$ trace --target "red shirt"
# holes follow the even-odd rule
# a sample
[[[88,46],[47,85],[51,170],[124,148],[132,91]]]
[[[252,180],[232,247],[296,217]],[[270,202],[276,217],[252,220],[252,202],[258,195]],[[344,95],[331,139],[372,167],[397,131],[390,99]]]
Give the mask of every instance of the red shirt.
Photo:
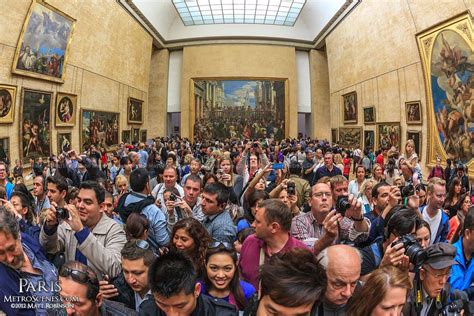
[[[265,263],[269,258],[270,256],[267,251],[266,246],[264,241],[258,238],[254,235],[250,235],[244,242],[241,249],[241,253],[239,263],[242,279],[250,283],[258,290],[259,286],[259,279],[258,281],[259,271],[260,249],[263,248],[265,256]],[[294,248],[301,248],[308,249],[308,247],[302,242],[289,235],[289,238],[287,242],[284,246],[278,253],[284,253]]]
[[[384,170],[384,159],[382,154],[379,154],[376,158],[375,162],[378,164],[382,167],[382,173]]]

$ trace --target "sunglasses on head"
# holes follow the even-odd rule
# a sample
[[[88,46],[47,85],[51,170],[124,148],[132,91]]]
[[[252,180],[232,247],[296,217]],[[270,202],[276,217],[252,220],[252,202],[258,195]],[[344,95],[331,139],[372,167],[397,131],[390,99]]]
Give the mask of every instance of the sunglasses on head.
[[[208,249],[215,249],[220,248],[231,251],[234,251],[234,248],[232,244],[225,242],[212,242],[208,245]]]
[[[64,277],[69,277],[74,280],[74,281],[79,283],[84,284],[90,283],[97,286],[99,285],[98,280],[95,278],[91,278],[91,276],[86,272],[71,268],[67,267],[62,267],[59,273],[59,276]]]

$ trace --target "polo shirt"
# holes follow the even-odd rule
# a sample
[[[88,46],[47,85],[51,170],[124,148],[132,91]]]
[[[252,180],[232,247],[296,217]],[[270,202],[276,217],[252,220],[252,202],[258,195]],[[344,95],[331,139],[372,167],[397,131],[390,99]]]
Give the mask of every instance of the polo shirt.
[[[324,165],[316,170],[315,176],[314,179],[314,183],[315,183],[321,178],[326,177],[324,176],[332,177],[338,175],[342,175],[342,171],[334,165],[333,164],[333,168],[331,171]]]
[[[243,279],[251,284],[258,290],[259,286],[259,282],[258,278],[259,274],[260,248],[264,250],[265,258],[266,263],[270,257],[267,250],[266,245],[264,241],[256,237],[255,234],[248,237],[244,242],[242,247],[240,256],[239,265],[242,276]],[[294,248],[300,248],[307,249],[306,245],[302,242],[296,239],[290,235],[288,235],[289,237],[287,242],[284,246],[278,253],[285,253]]]

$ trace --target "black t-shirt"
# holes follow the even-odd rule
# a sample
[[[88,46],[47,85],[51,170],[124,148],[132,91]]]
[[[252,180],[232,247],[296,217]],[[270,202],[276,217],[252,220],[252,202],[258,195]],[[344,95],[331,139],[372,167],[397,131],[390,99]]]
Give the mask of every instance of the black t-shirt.
[[[362,258],[361,271],[361,276],[368,274],[375,270],[379,267],[384,254],[383,249],[383,242],[381,238],[372,244],[367,246],[360,250]]]

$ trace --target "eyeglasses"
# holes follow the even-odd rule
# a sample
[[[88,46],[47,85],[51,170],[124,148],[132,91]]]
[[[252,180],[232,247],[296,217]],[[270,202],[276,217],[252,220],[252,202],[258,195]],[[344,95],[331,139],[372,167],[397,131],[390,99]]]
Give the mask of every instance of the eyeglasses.
[[[145,250],[149,249],[150,247],[149,243],[145,240],[142,240],[140,239],[135,241],[135,245],[139,248]]]
[[[59,276],[64,277],[70,277],[76,282],[83,284],[89,283],[94,285],[99,286],[99,283],[97,279],[98,278],[92,277],[86,272],[71,268],[67,267],[62,267],[59,273]]]
[[[436,273],[430,269],[426,269],[425,267],[425,271],[430,274],[436,279],[445,279],[449,278],[450,274],[451,274],[449,270],[447,273],[440,274]]]
[[[212,242],[208,245],[208,249],[213,249],[222,248],[231,251],[235,250],[234,249],[233,245],[229,243],[225,242]]]
[[[315,192],[317,193],[313,193],[312,196],[313,197],[320,198],[324,196],[327,197],[331,197],[332,193],[331,195],[331,192]]]

